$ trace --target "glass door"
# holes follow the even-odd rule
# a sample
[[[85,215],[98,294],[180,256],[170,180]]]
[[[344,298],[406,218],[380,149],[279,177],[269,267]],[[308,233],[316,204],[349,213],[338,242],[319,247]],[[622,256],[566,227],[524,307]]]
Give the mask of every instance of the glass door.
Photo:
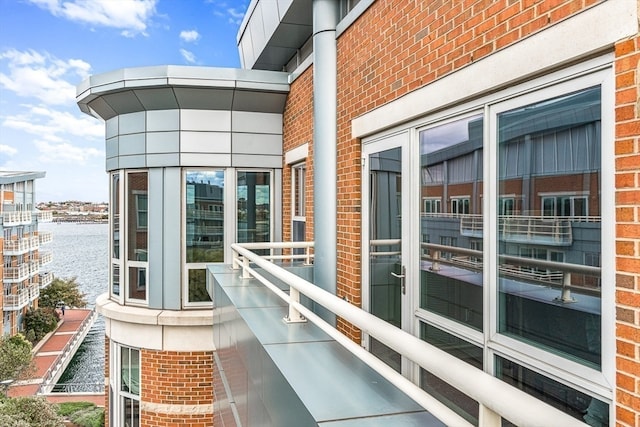
[[[408,308],[407,275],[403,236],[406,202],[403,198],[405,183],[403,174],[403,153],[402,143],[408,140],[408,135],[403,133],[363,146],[363,197],[365,201],[363,212],[363,305],[369,312],[399,328],[406,328],[410,322],[403,321],[403,309]],[[364,336],[365,344],[371,352],[399,372],[405,371],[400,355],[372,337]]]

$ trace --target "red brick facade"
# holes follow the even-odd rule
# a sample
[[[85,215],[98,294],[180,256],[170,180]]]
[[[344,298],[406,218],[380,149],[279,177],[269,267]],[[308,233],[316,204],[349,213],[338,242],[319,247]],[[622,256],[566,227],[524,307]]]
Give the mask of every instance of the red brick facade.
[[[616,418],[620,426],[640,426],[640,220],[640,92],[638,88],[640,84],[640,36],[617,44],[615,49],[616,59],[615,65],[616,81],[616,143],[615,147],[616,163],[616,267],[617,271],[616,290],[616,368],[617,372],[616,379]]]
[[[337,213],[338,295],[346,297],[356,305],[361,306],[361,205],[361,142],[351,137],[351,124],[353,119],[445,76],[598,4],[602,0],[482,0],[411,2],[377,0],[338,38],[337,89],[337,158]],[[640,426],[640,269],[640,105],[638,89],[640,82],[640,37],[619,42],[615,48],[616,98],[616,230],[617,378],[616,407],[618,426]],[[284,152],[311,139],[312,72],[308,69],[292,86],[284,122]],[[284,209],[284,240],[290,240],[290,171],[285,164],[283,197]],[[307,161],[309,190],[313,189],[312,148],[312,143]],[[356,341],[360,339],[360,332],[341,322],[339,327]],[[307,239],[312,240],[311,206],[307,206]]]

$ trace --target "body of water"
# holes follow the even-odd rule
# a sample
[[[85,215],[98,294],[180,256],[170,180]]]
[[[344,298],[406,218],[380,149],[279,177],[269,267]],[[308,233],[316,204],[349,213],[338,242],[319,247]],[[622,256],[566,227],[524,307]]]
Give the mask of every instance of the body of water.
[[[53,261],[44,267],[43,271],[51,271],[56,278],[67,279],[75,277],[80,289],[86,296],[88,308],[94,308],[96,297],[107,291],[108,281],[108,224],[46,223],[40,223],[39,230],[51,231],[53,241],[42,246],[41,250],[52,252]],[[88,388],[95,388],[94,384],[104,384],[104,341],[105,328],[102,316],[98,316],[96,321],[60,379],[58,383],[73,384],[73,391],[94,391]],[[86,387],[81,386],[86,383]]]

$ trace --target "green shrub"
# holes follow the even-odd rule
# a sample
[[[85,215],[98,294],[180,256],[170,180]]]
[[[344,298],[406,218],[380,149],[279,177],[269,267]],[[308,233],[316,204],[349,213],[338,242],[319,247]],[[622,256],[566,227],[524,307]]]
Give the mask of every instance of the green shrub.
[[[90,402],[68,402],[64,403],[58,404],[57,413],[62,416],[81,427],[102,427],[105,425],[104,416],[104,409],[96,406],[96,405]]]

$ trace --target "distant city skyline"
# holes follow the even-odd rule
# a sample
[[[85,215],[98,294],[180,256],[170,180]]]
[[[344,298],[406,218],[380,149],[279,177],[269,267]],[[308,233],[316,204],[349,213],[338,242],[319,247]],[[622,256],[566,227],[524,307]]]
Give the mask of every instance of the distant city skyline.
[[[236,44],[236,35],[249,0],[123,0],[115,1],[93,0],[0,0],[0,170],[46,172],[46,177],[36,181],[36,202],[76,200],[100,203],[108,200],[108,181],[105,169],[104,140],[104,122],[81,113],[75,102],[76,85],[89,76],[123,68],[159,65],[187,65],[238,68],[240,64]]]

